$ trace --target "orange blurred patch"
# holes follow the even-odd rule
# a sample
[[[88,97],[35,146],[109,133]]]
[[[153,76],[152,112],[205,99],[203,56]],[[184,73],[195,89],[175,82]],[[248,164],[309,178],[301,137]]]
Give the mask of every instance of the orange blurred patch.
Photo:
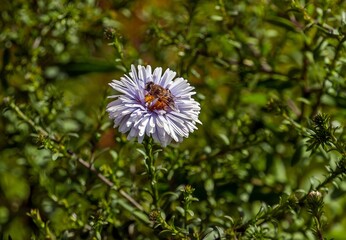
[[[102,149],[105,148],[111,148],[115,146],[116,145],[115,138],[115,133],[114,129],[108,129],[102,134],[99,141],[97,145],[97,147]]]

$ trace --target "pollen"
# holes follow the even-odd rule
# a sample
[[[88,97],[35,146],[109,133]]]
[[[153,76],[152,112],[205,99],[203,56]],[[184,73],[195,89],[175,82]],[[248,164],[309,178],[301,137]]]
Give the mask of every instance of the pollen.
[[[147,108],[151,111],[158,110],[166,110],[167,108],[167,103],[160,99],[161,98],[156,98],[156,97],[150,94],[147,94],[145,97],[145,103],[147,104]]]
[[[155,97],[149,94],[148,93],[145,97],[145,103],[148,103],[149,104],[154,101]]]

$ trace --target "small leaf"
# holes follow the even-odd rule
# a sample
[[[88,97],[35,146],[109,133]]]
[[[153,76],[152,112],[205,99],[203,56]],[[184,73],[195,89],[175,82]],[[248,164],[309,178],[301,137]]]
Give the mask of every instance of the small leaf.
[[[63,156],[61,153],[57,152],[58,153],[54,153],[52,156],[52,160],[54,161],[58,159],[59,157]]]
[[[202,240],[210,240],[221,239],[221,238],[224,234],[224,230],[221,228],[216,226],[212,228],[209,228],[202,233],[203,235],[201,236],[203,236]]]
[[[233,225],[234,224],[234,220],[231,216],[225,215],[224,218],[225,218],[229,221],[231,221],[229,222]]]
[[[272,24],[286,29],[290,31],[297,32],[296,26],[290,21],[285,18],[273,16],[270,16],[266,18],[267,21]]]
[[[118,153],[116,151],[112,150],[109,151],[109,152],[113,159],[113,160],[117,160],[118,158]]]
[[[218,133],[218,137],[223,141],[225,145],[229,145],[230,143],[230,139],[229,141],[228,135],[227,137],[224,133],[220,133],[219,135]]]
[[[223,19],[223,17],[218,15],[212,15],[211,18],[213,21],[222,21]]]
[[[213,180],[209,178],[209,179],[206,180],[204,184],[204,187],[207,192],[212,192],[214,189],[214,184]]]
[[[182,207],[178,206],[177,205],[176,210],[183,216],[185,216],[185,211]]]
[[[73,132],[66,134],[71,137],[79,138],[79,134],[77,133],[71,133]]]
[[[299,195],[302,195],[303,196],[307,194],[305,190],[303,189],[298,189],[294,191],[296,192],[295,193]]]
[[[179,198],[179,194],[175,193],[177,192],[173,192],[169,191],[171,192],[166,192],[161,195],[161,199],[162,198],[166,196],[172,196],[170,197],[174,199],[171,200],[175,200]]]
[[[188,209],[187,211],[186,209],[187,214],[189,214],[192,218],[194,216],[194,212],[193,211]]]
[[[139,153],[145,157],[147,157],[147,154],[145,153],[146,152],[141,149],[136,149]]]

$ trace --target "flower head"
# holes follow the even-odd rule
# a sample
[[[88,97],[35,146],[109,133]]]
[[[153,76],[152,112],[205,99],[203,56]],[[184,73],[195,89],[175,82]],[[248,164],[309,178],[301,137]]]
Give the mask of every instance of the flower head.
[[[124,76],[119,80],[113,80],[109,85],[120,94],[109,96],[116,99],[108,104],[107,110],[111,119],[114,119],[114,127],[119,127],[119,131],[123,133],[129,132],[127,138],[130,139],[137,138],[141,144],[145,136],[151,137],[163,146],[167,146],[171,141],[180,142],[197,128],[196,123],[202,123],[197,119],[200,112],[200,105],[191,96],[195,94],[194,89],[186,80],[180,77],[175,78],[176,73],[168,68],[162,75],[162,68],[158,67],[152,72],[151,66],[138,66],[138,71],[132,64],[130,74]]]

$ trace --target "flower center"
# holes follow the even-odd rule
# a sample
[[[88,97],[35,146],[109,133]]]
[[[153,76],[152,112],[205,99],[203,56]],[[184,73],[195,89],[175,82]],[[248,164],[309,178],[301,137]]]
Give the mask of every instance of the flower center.
[[[164,99],[160,98],[158,98],[150,94],[147,94],[145,97],[145,103],[147,104],[147,108],[151,111],[158,110],[167,110],[169,106],[168,102]]]
[[[169,110],[167,109],[175,110],[174,99],[173,95],[172,95],[170,90],[152,82],[148,82],[145,87],[145,89],[147,92],[145,96],[145,102],[147,107],[150,111],[159,110]]]

